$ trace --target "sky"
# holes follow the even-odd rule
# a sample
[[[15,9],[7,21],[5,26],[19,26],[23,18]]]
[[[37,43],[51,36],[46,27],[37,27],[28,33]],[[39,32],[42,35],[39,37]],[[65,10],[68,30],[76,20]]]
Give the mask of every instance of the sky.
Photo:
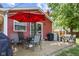
[[[44,11],[50,10],[49,9],[47,3],[0,3],[1,9],[2,7],[5,8],[40,8]]]

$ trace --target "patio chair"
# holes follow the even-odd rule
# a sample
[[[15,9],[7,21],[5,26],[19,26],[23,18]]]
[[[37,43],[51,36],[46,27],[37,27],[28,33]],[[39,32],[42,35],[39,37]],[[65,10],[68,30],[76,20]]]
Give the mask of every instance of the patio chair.
[[[25,40],[23,33],[24,32],[18,32],[19,44],[22,44],[20,45],[24,46]]]
[[[41,36],[38,32],[34,37],[32,37],[28,44],[28,47],[31,48],[33,49],[31,50],[35,50],[35,47],[39,45],[41,50]]]
[[[11,43],[15,46],[16,46],[19,41],[19,38],[17,33],[14,33],[10,34]]]
[[[76,35],[71,35],[69,41],[67,42],[74,42],[75,44],[76,40]]]
[[[29,48],[30,41],[32,40],[32,37],[27,37],[25,41],[24,39],[24,46],[25,48]]]
[[[19,43],[22,43],[24,39],[24,37],[23,32],[18,32]]]

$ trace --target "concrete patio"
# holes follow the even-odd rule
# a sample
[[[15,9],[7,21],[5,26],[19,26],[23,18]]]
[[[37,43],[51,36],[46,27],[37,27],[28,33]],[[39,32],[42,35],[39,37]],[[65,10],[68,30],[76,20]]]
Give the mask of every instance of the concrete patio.
[[[72,43],[65,42],[51,41],[42,41],[42,48],[41,50],[39,46],[37,47],[35,47],[35,51],[33,51],[29,49],[25,49],[21,47],[17,47],[17,50],[15,54],[13,55],[16,56],[51,56],[51,54],[52,54],[59,50],[70,46],[74,44]]]

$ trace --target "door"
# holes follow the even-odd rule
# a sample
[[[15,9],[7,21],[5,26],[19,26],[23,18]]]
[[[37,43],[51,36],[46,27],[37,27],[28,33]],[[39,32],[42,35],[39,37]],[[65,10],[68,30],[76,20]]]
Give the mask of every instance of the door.
[[[36,23],[30,23],[30,36],[33,37],[34,37],[34,36],[36,33]]]
[[[35,23],[30,23],[30,36],[34,36],[37,32],[40,32],[41,34],[41,38],[43,41],[43,23],[39,22]]]
[[[41,38],[43,41],[43,23],[39,22],[37,22],[36,25],[36,32],[40,32],[41,34]]]

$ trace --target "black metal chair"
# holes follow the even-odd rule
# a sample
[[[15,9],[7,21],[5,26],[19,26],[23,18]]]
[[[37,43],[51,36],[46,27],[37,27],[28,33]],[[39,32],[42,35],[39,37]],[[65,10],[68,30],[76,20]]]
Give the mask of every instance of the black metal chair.
[[[25,48],[29,48],[30,41],[32,40],[32,37],[27,37],[24,41],[24,46]]]
[[[24,39],[24,35],[23,32],[18,32],[19,42],[20,43],[22,43]]]
[[[25,43],[26,38],[25,40],[23,32],[18,32],[19,44],[21,44],[23,47]]]

